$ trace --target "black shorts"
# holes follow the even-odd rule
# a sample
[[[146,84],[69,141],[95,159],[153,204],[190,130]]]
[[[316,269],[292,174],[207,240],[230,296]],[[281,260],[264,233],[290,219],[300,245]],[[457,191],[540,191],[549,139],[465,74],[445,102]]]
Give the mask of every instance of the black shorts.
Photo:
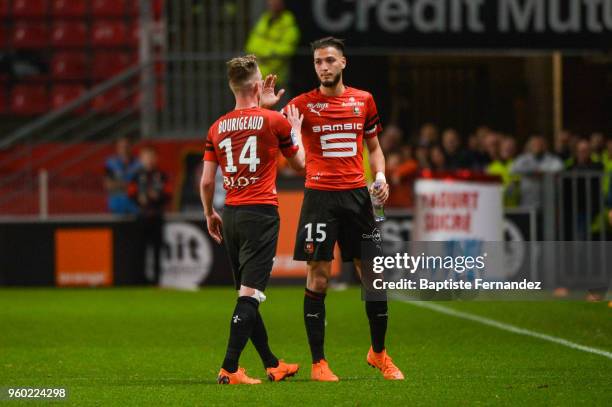
[[[363,240],[372,241],[380,238],[380,232],[375,222],[369,193],[366,187],[356,189],[340,191],[328,191],[309,189],[305,189],[299,224],[294,251],[294,260],[307,261],[329,261],[333,259],[333,251],[336,240],[339,245],[343,261],[351,261],[356,258],[361,258],[361,244]]]
[[[277,207],[270,205],[247,205],[243,206],[226,206],[222,216],[224,245],[226,249],[232,269],[236,290],[242,285],[264,291],[268,283],[276,251],[280,222]]]

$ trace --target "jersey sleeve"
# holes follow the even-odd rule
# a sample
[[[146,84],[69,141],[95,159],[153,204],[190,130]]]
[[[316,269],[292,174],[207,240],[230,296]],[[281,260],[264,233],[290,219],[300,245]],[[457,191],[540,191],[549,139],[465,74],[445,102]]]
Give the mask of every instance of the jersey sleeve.
[[[371,93],[366,100],[366,116],[364,128],[364,138],[368,139],[375,137],[382,131],[382,127],[375,103]]]
[[[293,104],[294,105],[300,109],[299,104],[300,99],[299,96],[290,100],[279,112],[286,118],[287,116],[287,112],[288,106]]]
[[[282,115],[274,114],[271,118],[270,122],[271,124],[271,129],[278,139],[280,151],[287,158],[293,157],[297,152],[299,148],[298,146],[290,124]]]
[[[205,143],[205,151],[203,160],[206,161],[218,162],[218,161],[212,140],[212,126],[211,129],[209,129]]]

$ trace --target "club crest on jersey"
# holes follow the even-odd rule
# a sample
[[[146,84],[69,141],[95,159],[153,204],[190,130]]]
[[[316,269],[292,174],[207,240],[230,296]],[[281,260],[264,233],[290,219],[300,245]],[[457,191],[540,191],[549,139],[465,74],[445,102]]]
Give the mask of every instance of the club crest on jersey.
[[[320,116],[320,113],[327,108],[328,108],[329,104],[330,103],[308,103],[307,106],[310,111]]]
[[[361,113],[359,108],[355,106],[353,109],[353,113],[357,116],[361,115],[359,114]]]
[[[305,253],[309,254],[313,254],[314,252],[314,244],[311,242],[306,242],[304,248]]]

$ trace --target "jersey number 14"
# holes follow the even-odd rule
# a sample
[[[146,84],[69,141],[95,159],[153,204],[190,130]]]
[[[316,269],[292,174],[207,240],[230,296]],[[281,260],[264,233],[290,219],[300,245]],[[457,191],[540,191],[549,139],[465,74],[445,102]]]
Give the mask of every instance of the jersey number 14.
[[[243,147],[239,157],[238,163],[248,165],[250,172],[256,172],[257,166],[260,162],[260,160],[257,156],[257,136],[251,135],[253,136],[249,136]],[[232,151],[232,142],[231,138],[227,138],[219,143],[219,147],[224,149],[226,154],[226,161],[225,172],[230,173],[237,173],[237,167],[235,166]]]

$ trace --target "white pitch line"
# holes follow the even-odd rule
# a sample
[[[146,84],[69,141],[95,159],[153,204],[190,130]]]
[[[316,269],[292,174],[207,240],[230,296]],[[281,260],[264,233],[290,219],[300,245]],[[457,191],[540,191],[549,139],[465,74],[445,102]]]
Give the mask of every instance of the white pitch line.
[[[412,301],[402,300],[402,302],[441,313],[447,315],[476,322],[510,332],[518,334],[532,337],[562,345],[573,349],[580,350],[585,352],[599,355],[612,360],[612,352],[610,352],[569,341],[565,339],[540,333],[501,322],[491,319],[460,311],[455,310],[450,308],[433,303],[418,301]]]

